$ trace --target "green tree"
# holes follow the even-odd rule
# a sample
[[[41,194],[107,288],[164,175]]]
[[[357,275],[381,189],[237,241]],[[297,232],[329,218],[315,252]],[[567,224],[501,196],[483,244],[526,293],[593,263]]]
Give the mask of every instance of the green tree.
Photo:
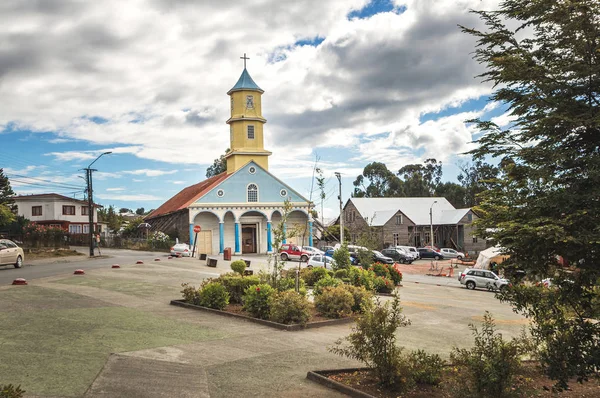
[[[511,256],[506,268],[525,270],[529,278],[553,276],[556,288],[550,289],[551,297],[534,286],[524,285],[509,289],[501,296],[534,321],[532,333],[542,342],[540,358],[549,376],[557,380],[559,387],[565,387],[571,375],[583,381],[597,372],[600,362],[600,323],[589,320],[600,317],[594,304],[598,298],[600,238],[600,150],[600,13],[600,3],[596,0],[561,1],[557,0],[504,0],[496,12],[476,12],[487,26],[483,31],[462,27],[463,31],[478,38],[475,58],[488,69],[480,76],[496,88],[490,100],[504,102],[515,121],[512,127],[504,129],[488,121],[474,120],[482,135],[473,153],[477,160],[489,156],[500,158],[501,178],[480,195],[478,231],[503,247]],[[559,255],[571,264],[570,272],[566,272],[557,261]]]
[[[224,172],[227,170],[227,161],[225,157],[230,151],[228,147],[225,152],[226,153],[222,155],[217,159],[215,159],[212,165],[208,167],[206,173],[206,177],[209,178],[215,176]]]
[[[467,189],[461,185],[451,182],[445,182],[437,185],[434,192],[434,196],[439,197],[443,197],[447,199],[455,208],[462,208],[471,207],[467,205]]]
[[[7,205],[1,204],[0,205],[0,227],[2,227],[6,226],[10,224],[16,220],[16,216],[15,215]]]
[[[0,167],[0,204],[8,207],[11,211],[15,211],[14,201],[13,197],[15,193],[12,189],[10,182],[8,178],[4,173],[3,169]]]
[[[339,224],[335,224],[337,225],[331,225],[326,228],[325,228],[323,236],[324,240],[329,241],[339,241],[340,239],[340,228]],[[350,232],[348,228],[344,226],[344,233],[345,237],[349,236]]]
[[[465,194],[464,199],[465,203],[464,207],[472,207],[480,203],[478,196],[481,193],[492,187],[496,178],[499,176],[499,167],[488,164],[481,159],[474,159],[472,163],[461,164],[459,167],[461,171],[457,178],[465,190]]]
[[[145,214],[145,210],[142,206],[141,208],[136,209],[135,213],[138,215],[143,215]]]
[[[362,174],[358,176],[353,183],[354,187],[353,197],[390,197],[403,196],[402,182],[394,173],[390,171],[384,163],[377,162],[373,162],[365,166]]]
[[[440,184],[442,175],[442,162],[439,162],[435,159],[430,158],[425,160],[424,164],[412,164],[404,166],[398,171],[398,175],[404,182],[404,196],[411,197],[429,197],[433,195],[436,187]]]

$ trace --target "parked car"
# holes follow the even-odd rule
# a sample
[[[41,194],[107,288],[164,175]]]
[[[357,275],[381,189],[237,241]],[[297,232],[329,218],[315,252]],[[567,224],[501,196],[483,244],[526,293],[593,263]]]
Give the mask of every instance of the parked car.
[[[426,258],[431,258],[437,260],[441,260],[445,259],[444,255],[431,249],[432,248],[419,248],[418,251],[421,259]]]
[[[21,268],[23,264],[24,258],[24,253],[23,249],[14,242],[10,240],[4,239],[0,239],[0,265],[14,265],[15,268]]]
[[[335,259],[334,261],[331,257],[319,254],[318,254],[311,256],[308,261],[307,266],[308,268],[317,267],[332,268],[332,265],[335,264]]]
[[[192,251],[189,245],[184,243],[179,243],[174,245],[174,246],[170,248],[170,255],[175,256],[179,255],[183,257],[190,257],[192,253]]]
[[[386,256],[380,252],[375,250],[372,251],[373,255],[373,260],[380,263],[387,264],[392,264],[394,263],[394,259],[390,257]]]
[[[462,253],[450,248],[441,248],[440,251],[444,257],[451,258],[456,258],[460,260],[464,259],[466,254]]]
[[[385,249],[381,251],[382,254],[393,259],[393,260],[402,264],[410,264],[412,263],[414,259],[412,255],[410,255],[403,251],[397,249],[391,248],[389,249]]]
[[[506,279],[503,279],[497,276],[494,272],[481,269],[473,269],[467,268],[459,275],[458,279],[461,284],[466,286],[466,288],[472,290],[476,288],[486,288],[489,290],[500,290],[508,286],[510,282]]]
[[[294,244],[282,244],[280,251],[280,256],[283,261],[294,260],[298,260],[302,262],[307,262],[312,254],[308,252],[302,250],[302,248]]]
[[[302,251],[312,254],[312,255],[319,254],[323,255],[324,253],[325,252],[321,250],[311,246],[302,246]]]
[[[413,255],[414,259],[420,259],[420,254],[416,247],[402,246],[396,246],[396,249],[400,249],[412,255]]]
[[[325,251],[332,249],[333,251],[334,247],[332,246],[322,246],[320,250],[324,252],[327,252]]]

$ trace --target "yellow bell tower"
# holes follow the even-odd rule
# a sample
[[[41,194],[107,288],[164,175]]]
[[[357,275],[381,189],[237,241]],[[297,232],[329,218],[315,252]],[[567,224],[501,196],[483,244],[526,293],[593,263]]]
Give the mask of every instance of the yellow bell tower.
[[[246,54],[244,54],[244,69],[237,83],[227,93],[230,97],[231,116],[226,122],[230,127],[230,152],[226,155],[227,165],[227,173],[231,174],[252,160],[268,171],[268,157],[272,153],[264,149],[263,126],[266,122],[262,115],[262,105],[261,96],[264,92],[251,78],[246,68]]]

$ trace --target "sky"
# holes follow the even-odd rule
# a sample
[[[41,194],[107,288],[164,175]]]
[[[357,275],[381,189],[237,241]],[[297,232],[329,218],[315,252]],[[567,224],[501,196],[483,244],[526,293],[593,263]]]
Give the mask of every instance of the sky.
[[[17,194],[55,192],[83,199],[83,168],[104,152],[113,152],[94,163],[94,197],[100,205],[153,209],[184,188],[205,179],[206,168],[229,147],[229,98],[225,93],[235,84],[243,69],[242,54],[247,53],[249,74],[265,92],[262,97],[266,149],[271,150],[270,171],[306,197],[320,203],[312,177],[315,161],[326,177],[325,217],[335,217],[338,211],[336,171],[342,174],[342,197],[347,200],[353,190],[352,183],[370,161],[384,162],[391,171],[432,157],[443,162],[444,181],[454,181],[478,132],[464,121],[478,116],[506,126],[511,120],[504,105],[488,101],[493,88],[476,76],[485,70],[472,58],[476,39],[461,32],[458,25],[483,28],[481,21],[469,10],[497,10],[499,0],[249,0],[242,2],[227,0],[105,0],[97,2],[64,0],[10,0],[0,2],[0,163]]]

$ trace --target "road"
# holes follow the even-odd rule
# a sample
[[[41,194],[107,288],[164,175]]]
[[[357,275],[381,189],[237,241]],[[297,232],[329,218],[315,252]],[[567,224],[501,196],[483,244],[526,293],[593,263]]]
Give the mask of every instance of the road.
[[[102,251],[103,256],[94,258],[88,258],[89,249],[82,247],[73,247],[71,248],[87,255],[76,257],[51,258],[26,261],[22,268],[17,269],[12,266],[4,266],[0,267],[0,286],[10,284],[17,278],[23,278],[27,280],[31,280],[64,274],[71,274],[77,269],[81,269],[88,270],[107,267],[113,264],[131,264],[138,260],[147,262],[152,261],[156,258],[164,258],[168,256],[168,253],[103,248]]]

